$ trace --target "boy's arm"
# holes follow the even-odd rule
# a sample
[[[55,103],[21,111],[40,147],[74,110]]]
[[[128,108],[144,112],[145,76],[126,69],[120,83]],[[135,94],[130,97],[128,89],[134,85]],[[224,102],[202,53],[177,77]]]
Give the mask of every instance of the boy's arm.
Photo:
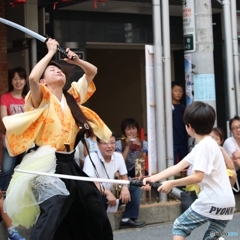
[[[170,192],[172,188],[180,186],[184,186],[194,184],[200,183],[203,179],[205,173],[200,171],[195,171],[195,173],[191,175],[180,179],[174,180],[170,180],[163,182],[159,188],[158,189],[159,192],[169,193]]]
[[[156,182],[167,178],[173,176],[177,174],[190,165],[191,164],[184,159],[186,158],[184,158],[177,164],[168,168],[163,171],[162,171],[157,174],[150,177],[146,178],[143,179],[143,185],[145,185],[147,181],[148,182]]]

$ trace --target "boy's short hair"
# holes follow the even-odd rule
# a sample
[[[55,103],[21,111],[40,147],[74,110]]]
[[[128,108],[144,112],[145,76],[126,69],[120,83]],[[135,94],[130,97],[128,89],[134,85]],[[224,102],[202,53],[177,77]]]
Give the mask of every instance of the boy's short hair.
[[[232,129],[232,125],[233,121],[237,120],[240,121],[240,117],[236,115],[237,116],[235,116],[229,120],[229,129],[232,130],[231,127]]]
[[[189,124],[194,129],[197,134],[201,135],[210,134],[214,125],[215,121],[216,115],[214,108],[208,104],[203,102],[197,101],[187,106],[183,118],[185,124],[187,125]]]
[[[172,81],[171,84],[171,88],[175,87],[173,86],[178,86],[182,88],[184,91],[184,88],[182,84],[178,81]]]

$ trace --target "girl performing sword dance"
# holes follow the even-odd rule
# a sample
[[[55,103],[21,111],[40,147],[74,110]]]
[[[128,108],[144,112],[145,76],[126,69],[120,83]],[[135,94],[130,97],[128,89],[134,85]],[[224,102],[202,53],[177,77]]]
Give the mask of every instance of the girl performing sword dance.
[[[25,112],[16,116],[5,117],[3,121],[7,130],[6,143],[10,154],[15,156],[29,149],[35,143],[37,151],[30,151],[19,165],[19,169],[79,176],[88,177],[79,167],[74,160],[74,149],[77,143],[76,138],[80,128],[87,124],[91,132],[104,141],[108,142],[112,133],[97,115],[89,109],[81,106],[95,92],[95,86],[92,81],[97,72],[97,68],[93,65],[78,58],[76,54],[66,48],[68,58],[63,59],[68,63],[81,67],[85,73],[79,81],[71,83],[71,88],[67,91],[63,89],[67,79],[63,66],[51,61],[57,50],[58,42],[51,38],[47,42],[48,53],[35,65],[29,77],[30,91],[26,98]],[[5,210],[11,218],[14,225],[22,225],[28,228],[35,225],[31,234],[30,240],[77,240],[81,239],[88,240],[96,239],[101,240],[108,240],[113,239],[112,229],[102,202],[100,193],[93,182],[78,181],[67,179],[61,179],[47,176],[39,176],[15,172],[8,188],[5,203]]]

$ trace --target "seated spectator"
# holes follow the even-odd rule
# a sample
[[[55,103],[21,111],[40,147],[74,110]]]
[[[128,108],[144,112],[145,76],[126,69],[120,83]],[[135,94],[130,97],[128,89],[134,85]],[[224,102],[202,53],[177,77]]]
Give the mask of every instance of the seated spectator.
[[[120,153],[115,152],[116,138],[113,134],[109,141],[110,142],[103,142],[97,138],[98,146],[98,151],[90,153],[85,159],[83,171],[91,177],[97,178],[95,177],[110,179],[115,179],[115,174],[118,170],[121,180],[122,179],[128,180],[127,169],[123,158]],[[120,228],[142,227],[146,224],[144,221],[138,222],[135,220],[138,218],[139,212],[140,200],[142,192],[141,188],[134,186],[130,186],[130,189],[127,184],[122,186],[119,199],[121,204],[127,204],[120,224]],[[108,206],[116,206],[117,202],[116,198],[111,191],[113,187],[113,183],[102,183],[104,188],[103,195],[103,200],[107,209]],[[101,186],[99,183],[95,183],[99,190],[101,190]],[[94,164],[93,166],[92,161]]]
[[[237,170],[240,168],[240,117],[238,116],[233,117],[235,118],[230,119],[229,124],[229,128],[232,134],[232,136],[226,139],[223,145],[223,147],[234,162]]]
[[[116,151],[122,154],[123,157],[125,161],[129,177],[135,177],[135,160],[138,158],[144,158],[145,160],[147,153],[148,149],[148,145],[146,141],[145,140],[141,141],[139,138],[139,134],[140,130],[138,122],[134,119],[130,118],[127,118],[122,121],[121,126],[121,130],[123,135],[125,139],[123,140],[118,140],[116,143]],[[145,175],[147,175],[147,172],[145,172]]]
[[[25,240],[25,238],[23,238],[13,226],[12,223],[11,219],[8,216],[4,211],[3,208],[4,198],[2,197],[2,193],[0,190],[0,222],[1,220],[2,219],[8,231],[8,240]]]
[[[226,151],[229,156],[230,156],[234,163],[236,171],[237,171],[237,187],[240,180],[240,138],[240,117],[238,116],[234,116],[236,117],[231,118],[229,122],[229,128],[232,134],[232,136],[226,139],[223,145],[223,147]],[[239,192],[239,189],[238,190]]]

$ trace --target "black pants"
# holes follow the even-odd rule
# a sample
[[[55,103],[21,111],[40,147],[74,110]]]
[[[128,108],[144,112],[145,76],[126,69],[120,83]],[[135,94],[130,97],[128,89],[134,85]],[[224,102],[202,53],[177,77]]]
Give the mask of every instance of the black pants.
[[[56,196],[49,199],[40,205],[41,209],[41,213],[39,217],[30,239],[33,240],[98,240],[113,240],[113,235],[110,223],[99,191],[93,182],[81,181],[66,179],[62,179],[71,195],[66,197],[60,196]],[[56,153],[57,163],[56,173],[63,174],[88,177],[79,167],[74,160],[74,153],[69,155]]]
[[[60,223],[61,215],[61,210],[67,197],[58,195],[52,197],[41,204],[40,205],[40,215],[36,224],[31,233],[30,240],[38,240],[49,239],[53,239],[55,233]]]

